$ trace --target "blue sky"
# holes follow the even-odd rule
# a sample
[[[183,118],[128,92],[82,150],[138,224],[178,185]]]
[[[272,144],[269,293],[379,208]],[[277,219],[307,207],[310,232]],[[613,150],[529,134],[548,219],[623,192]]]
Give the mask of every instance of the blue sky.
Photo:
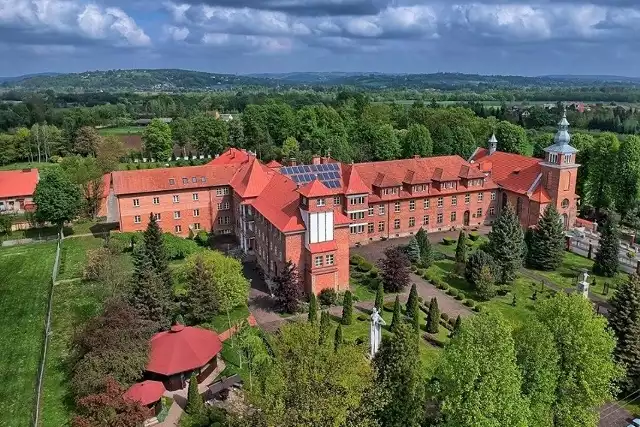
[[[66,72],[121,68],[181,68],[227,73],[310,71],[366,71],[424,73],[446,71],[488,74],[608,74],[640,76],[640,35],[633,30],[640,28],[640,0],[486,0],[480,1],[450,0],[78,0],[0,0],[0,76],[49,71]]]

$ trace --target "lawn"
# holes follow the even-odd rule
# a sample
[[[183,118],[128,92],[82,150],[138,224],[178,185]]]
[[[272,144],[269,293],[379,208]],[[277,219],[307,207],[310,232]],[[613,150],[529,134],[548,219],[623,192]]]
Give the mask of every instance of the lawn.
[[[32,245],[7,248],[0,248],[0,346],[2,353],[0,360],[0,399],[3,403],[3,412],[1,426],[29,426],[34,406],[36,378],[42,349],[49,286],[55,255],[55,243],[41,243]]]
[[[219,333],[221,333],[227,330],[231,327],[238,324],[247,319],[249,315],[249,310],[247,306],[243,305],[244,306],[237,307],[227,313],[222,313],[214,316],[211,322],[206,326],[214,330]]]
[[[11,170],[32,169],[44,169],[52,167],[57,167],[58,165],[57,163],[45,162],[21,162],[17,163],[14,163],[0,166],[0,170]]]
[[[98,129],[98,133],[103,136],[125,135],[142,134],[145,128],[141,126],[124,126],[122,127],[111,127]]]
[[[442,240],[437,243],[434,246],[435,251],[439,252],[451,257],[455,256],[457,241],[449,245],[445,244]],[[476,240],[467,239],[468,249],[468,254],[470,254],[478,248],[479,246],[487,241],[487,237],[481,236]]]
[[[62,246],[60,267],[58,276],[58,280],[66,280],[70,279],[81,278],[87,257],[87,251],[101,247],[104,245],[104,239],[95,237],[78,237],[76,238],[69,238],[64,240]]]

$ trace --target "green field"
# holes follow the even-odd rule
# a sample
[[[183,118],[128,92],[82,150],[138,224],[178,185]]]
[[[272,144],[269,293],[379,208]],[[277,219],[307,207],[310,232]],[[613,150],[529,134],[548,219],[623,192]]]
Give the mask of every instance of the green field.
[[[144,127],[140,126],[125,126],[123,127],[114,127],[104,128],[98,129],[98,133],[103,136],[107,136],[132,135],[142,134]]]
[[[20,162],[18,163],[14,163],[0,166],[0,170],[12,170],[31,169],[35,168],[40,170],[52,167],[57,167],[58,165],[57,163],[45,162]]]
[[[51,242],[0,249],[0,346],[2,354],[0,358],[0,400],[3,404],[3,412],[0,422],[0,426],[29,426],[34,406],[36,379],[42,348],[49,286],[55,255],[55,243]]]

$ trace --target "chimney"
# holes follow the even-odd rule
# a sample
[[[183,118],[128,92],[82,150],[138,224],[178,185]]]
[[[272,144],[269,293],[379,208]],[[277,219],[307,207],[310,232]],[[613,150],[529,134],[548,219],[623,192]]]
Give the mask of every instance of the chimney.
[[[296,159],[292,157],[291,159],[290,157],[289,165],[292,166],[296,166],[297,164]]]
[[[496,152],[497,148],[497,140],[494,133],[489,140],[489,155],[491,155]]]
[[[317,165],[321,164],[321,159],[319,155],[315,154],[312,157],[312,163],[313,165]]]
[[[419,159],[420,157],[420,155],[416,154],[415,156],[414,154],[414,159]]]

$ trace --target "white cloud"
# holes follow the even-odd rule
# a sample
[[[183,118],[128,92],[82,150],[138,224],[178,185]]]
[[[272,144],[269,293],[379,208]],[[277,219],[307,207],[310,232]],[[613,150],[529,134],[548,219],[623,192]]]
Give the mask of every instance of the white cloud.
[[[168,39],[175,41],[184,41],[188,37],[190,33],[189,29],[185,27],[181,27],[170,25],[165,25],[163,28],[163,32]]]

